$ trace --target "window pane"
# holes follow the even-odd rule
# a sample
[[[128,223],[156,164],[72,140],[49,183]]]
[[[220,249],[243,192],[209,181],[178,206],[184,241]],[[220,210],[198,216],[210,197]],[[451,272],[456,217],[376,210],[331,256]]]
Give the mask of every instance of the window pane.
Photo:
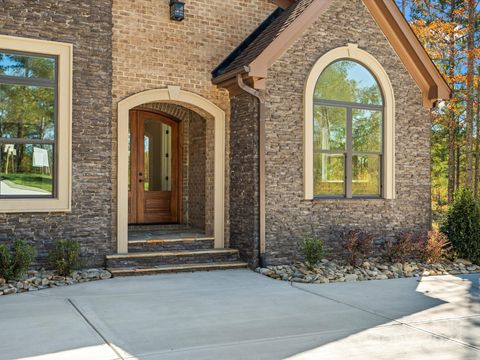
[[[0,84],[0,138],[20,138],[50,140],[54,140],[55,136],[55,93],[53,88],[40,87],[36,86],[29,86]]]
[[[146,192],[151,191],[171,191],[172,171],[172,157],[171,153],[172,139],[172,130],[171,126],[155,120],[146,119],[144,125],[144,189]]]
[[[382,112],[378,111],[367,110],[353,109],[352,116],[352,123],[353,149],[354,151],[377,152],[382,152]]]
[[[345,150],[346,146],[346,109],[342,108],[323,106],[315,106],[314,111],[314,151],[325,150]]]
[[[377,155],[354,155],[352,161],[353,161],[352,168],[353,175],[352,192],[353,195],[367,195],[380,196],[380,182],[381,156]]]
[[[345,175],[345,156],[343,155],[318,153],[314,155],[314,189],[315,195],[322,195],[345,196],[345,191],[344,181]]]
[[[54,170],[53,161],[53,145],[49,144],[43,145],[0,143],[0,196],[52,196],[53,192],[53,174]]]
[[[382,105],[383,103],[381,91],[375,78],[365,67],[356,62],[347,60],[340,60],[329,65],[322,73],[317,82],[315,90],[314,97],[318,99],[331,100],[367,104]]]
[[[0,52],[0,75],[14,76],[32,78],[55,80],[55,59],[52,58],[4,53],[6,52]]]

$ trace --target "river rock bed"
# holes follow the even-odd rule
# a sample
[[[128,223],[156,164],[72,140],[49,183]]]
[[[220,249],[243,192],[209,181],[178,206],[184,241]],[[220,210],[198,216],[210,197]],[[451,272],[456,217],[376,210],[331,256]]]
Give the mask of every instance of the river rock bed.
[[[480,266],[473,264],[467,260],[459,259],[452,262],[446,260],[436,263],[431,264],[414,261],[407,261],[403,263],[389,263],[379,258],[369,258],[360,265],[354,267],[341,262],[341,261],[322,259],[317,266],[310,270],[304,263],[300,262],[290,265],[286,265],[270,266],[266,268],[258,268],[255,270],[259,273],[272,278],[285,281],[307,283],[313,283],[350,282],[372,280],[382,280],[407,277],[422,277],[422,276],[467,274],[480,272]]]
[[[75,271],[68,277],[59,276],[53,271],[39,270],[41,271],[29,271],[24,277],[19,280],[13,280],[7,281],[0,276],[0,296],[32,291],[36,291],[45,289],[58,287],[99,280],[104,280],[112,277],[111,273],[106,270],[93,268],[95,269],[90,269]]]

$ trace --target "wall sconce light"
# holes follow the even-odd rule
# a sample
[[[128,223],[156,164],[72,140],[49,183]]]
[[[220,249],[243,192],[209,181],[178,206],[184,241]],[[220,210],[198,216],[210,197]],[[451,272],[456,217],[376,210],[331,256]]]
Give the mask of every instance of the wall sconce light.
[[[170,19],[176,21],[180,21],[184,20],[184,9],[185,3],[182,2],[177,0],[170,0]]]

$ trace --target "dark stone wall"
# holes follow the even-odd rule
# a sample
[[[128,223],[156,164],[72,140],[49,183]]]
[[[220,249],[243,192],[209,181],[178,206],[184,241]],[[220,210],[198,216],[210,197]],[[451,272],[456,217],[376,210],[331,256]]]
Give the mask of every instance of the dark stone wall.
[[[329,248],[338,249],[338,235],[342,230],[359,228],[371,232],[380,239],[391,236],[403,231],[428,229],[431,223],[430,206],[430,123],[429,112],[422,107],[422,93],[371,16],[361,0],[337,0],[269,70],[267,85],[267,111],[266,128],[267,134],[266,177],[266,228],[267,260],[270,264],[291,262],[298,254],[296,245],[305,236],[313,234],[323,239]],[[303,125],[304,117],[303,98],[305,82],[312,67],[319,58],[330,50],[353,42],[374,56],[383,66],[390,78],[394,90],[396,110],[395,122],[396,161],[396,200],[304,200],[303,163]]]
[[[0,8],[0,34],[70,43],[74,44],[73,74],[72,183],[72,213],[36,213],[8,214],[0,213],[0,243],[6,243],[18,238],[34,241],[38,252],[38,261],[42,262],[52,241],[60,239],[72,239],[80,241],[86,266],[99,266],[104,264],[104,254],[113,252],[114,246],[111,235],[112,223],[112,110],[112,0],[2,0]]]
[[[205,230],[206,216],[205,210],[206,172],[206,121],[200,115],[193,113],[190,120],[188,138],[189,145],[188,176],[188,204],[189,214],[188,223],[192,226],[199,229]]]
[[[241,258],[253,266],[257,266],[258,258],[259,230],[258,215],[259,206],[258,168],[258,100],[245,93],[231,98],[231,115],[230,132],[231,136],[230,153],[230,247],[239,249]]]

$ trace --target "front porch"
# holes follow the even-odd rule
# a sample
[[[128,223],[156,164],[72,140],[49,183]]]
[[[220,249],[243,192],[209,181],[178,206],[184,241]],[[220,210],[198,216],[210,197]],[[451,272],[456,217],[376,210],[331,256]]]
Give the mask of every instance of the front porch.
[[[117,255],[125,255],[129,253],[128,225],[132,219],[132,195],[132,189],[142,182],[147,183],[145,165],[147,161],[143,154],[138,157],[138,163],[143,165],[134,175],[132,171],[130,135],[131,111],[143,109],[160,113],[179,123],[178,135],[183,137],[193,115],[201,120],[195,123],[202,125],[196,130],[200,135],[200,143],[204,145],[204,158],[201,166],[198,166],[198,152],[184,149],[184,145],[178,147],[178,174],[173,176],[174,167],[172,165],[172,179],[176,179],[178,188],[170,206],[177,211],[171,216],[172,222],[202,228],[210,236],[214,237],[214,248],[223,250],[225,242],[225,112],[210,101],[196,94],[182,90],[176,86],[170,86],[164,89],[150,90],[135,94],[122,100],[118,104],[117,216]],[[146,209],[151,205],[150,210],[160,209],[164,211],[165,203],[149,203],[144,195],[147,190],[141,185],[140,196],[136,197],[135,204],[139,204],[140,209]],[[172,191],[174,185],[167,184],[165,189],[162,183],[161,188],[164,193]],[[182,139],[192,145],[197,140],[189,134],[187,139]],[[135,219],[147,219],[146,211]],[[182,111],[188,115],[189,121],[179,115]],[[189,212],[189,208],[196,208],[195,212]],[[186,168],[189,177],[184,177]],[[139,125],[139,136],[143,136]],[[190,155],[196,160],[191,162]],[[173,141],[171,147],[173,152],[174,145]],[[142,144],[139,149],[143,152]],[[174,113],[167,112],[172,109]],[[200,177],[196,172],[201,172]]]
[[[107,266],[114,275],[131,275],[151,273],[246,267],[247,263],[240,262],[238,250],[226,248],[225,233],[225,160],[226,156],[225,137],[225,113],[209,101],[195,94],[184,91],[177,87],[170,86],[166,89],[152,90],[133,95],[118,103],[118,203],[117,254],[107,256]]]
[[[129,226],[128,254],[119,254],[107,256],[107,269],[115,276],[125,276],[175,272],[205,271],[212,270],[246,268],[248,264],[240,260],[238,250],[224,248],[218,249],[214,248],[214,237],[205,235],[204,230],[176,223],[176,225],[143,225]]]

